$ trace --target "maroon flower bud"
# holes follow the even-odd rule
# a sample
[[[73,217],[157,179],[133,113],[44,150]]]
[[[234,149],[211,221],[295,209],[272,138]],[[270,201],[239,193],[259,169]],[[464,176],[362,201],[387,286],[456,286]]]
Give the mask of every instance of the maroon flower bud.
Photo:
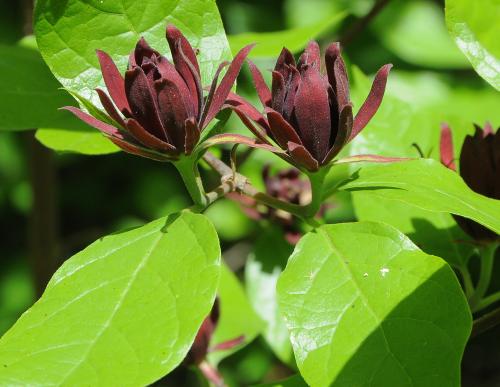
[[[467,134],[461,149],[459,164],[460,169],[459,172],[466,184],[475,192],[490,198],[500,200],[500,128],[498,128],[494,134],[490,123],[486,123],[483,129],[475,124],[475,132],[473,136]],[[482,242],[487,242],[494,241],[499,239],[499,235],[479,224],[471,220],[458,216],[453,216],[461,228],[470,236],[477,241]],[[446,124],[442,124],[440,144],[441,162],[450,169],[456,171],[454,160],[452,137],[450,127]]]
[[[385,65],[377,72],[372,88],[367,98],[354,119],[349,94],[349,85],[345,64],[340,54],[340,47],[338,43],[332,43],[325,52],[326,76],[320,72],[320,50],[318,44],[312,40],[297,63],[290,51],[284,47],[272,73],[272,86],[270,90],[264,81],[261,73],[253,63],[249,62],[257,93],[265,109],[265,117],[243,99],[234,95],[230,96],[228,103],[260,141],[269,145],[268,136],[287,154],[285,158],[298,167],[313,171],[330,162],[341,150],[349,142],[362,130],[377,111],[382,99],[391,65]],[[249,119],[255,121],[264,129],[265,133],[254,126]]]
[[[219,112],[225,101],[246,57],[252,46],[245,47],[236,56],[219,85],[217,85],[219,73],[229,63],[223,63],[219,66],[209,91],[208,96],[204,99],[199,65],[194,50],[186,38],[176,27],[169,25],[166,31],[166,36],[173,59],[173,64],[167,59],[149,46],[144,38],[140,39],[130,56],[128,69],[123,78],[110,56],[102,51],[97,52],[103,76],[109,95],[100,89],[96,89],[101,102],[109,117],[94,117],[74,107],[65,107],[85,122],[103,132],[108,138],[125,151],[158,160],[176,160],[181,154],[190,155],[199,141],[201,132]]]

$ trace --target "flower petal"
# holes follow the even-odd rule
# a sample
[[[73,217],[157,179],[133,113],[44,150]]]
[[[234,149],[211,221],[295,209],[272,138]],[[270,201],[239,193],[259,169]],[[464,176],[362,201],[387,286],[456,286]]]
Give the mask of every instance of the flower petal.
[[[255,87],[258,95],[261,102],[264,107],[269,107],[271,103],[271,92],[264,80],[262,74],[256,65],[252,61],[246,60],[249,66],[253,81]]]
[[[294,67],[290,67],[290,74],[288,83],[286,85],[286,93],[283,106],[283,117],[288,121],[292,120],[293,109],[294,111],[295,98],[301,79],[299,71]]]
[[[335,156],[339,154],[342,149],[348,142],[351,132],[353,123],[352,104],[348,103],[349,104],[345,105],[341,112],[339,120],[338,131],[334,140],[333,145],[322,162],[322,165],[326,164],[332,160]]]
[[[454,155],[452,135],[451,129],[448,124],[442,122],[441,126],[440,143],[440,160],[443,165],[450,169],[456,171],[456,166],[454,160]]]
[[[202,130],[203,130],[205,121],[208,113],[208,111],[214,96],[220,74],[221,72],[229,63],[228,61],[223,61],[218,67],[215,74],[211,84],[209,92],[206,98],[206,101],[204,105],[203,111],[200,118],[199,125],[201,129]]]
[[[330,84],[335,92],[336,94],[336,86],[335,67],[335,63],[336,59],[340,56],[341,51],[339,42],[332,42],[327,48],[325,52],[325,65],[328,78]]]
[[[186,134],[185,131],[185,121],[189,118],[185,104],[179,90],[171,80],[167,79],[160,79],[154,83],[158,98],[158,103],[161,120],[167,130],[170,141],[168,141],[178,149],[183,149],[184,147]]]
[[[319,165],[317,161],[312,156],[308,150],[304,146],[291,142],[290,141],[287,145],[288,150],[294,162],[295,162],[300,166],[305,168],[310,171],[315,171],[319,169]]]
[[[350,101],[349,90],[349,83],[345,65],[343,58],[339,55],[336,59],[334,64],[335,92],[337,99],[338,104],[340,109]]]
[[[95,89],[104,108],[110,117],[119,124],[122,128],[126,127],[125,123],[123,119],[116,109],[108,95],[102,90],[98,88]]]
[[[113,101],[119,110],[122,112],[126,110],[130,111],[130,109],[125,90],[125,82],[117,67],[109,55],[103,51],[97,50],[97,54],[106,87]]]
[[[262,142],[270,144],[269,140],[267,138],[267,133],[253,125],[251,121],[247,115],[247,112],[244,105],[237,105],[227,104],[223,107],[229,108],[235,112],[239,117],[243,124]],[[269,128],[269,126],[266,120],[266,127]],[[256,122],[258,121],[253,120]]]
[[[228,105],[236,107],[249,118],[259,124],[263,128],[267,131],[269,128],[268,122],[265,118],[252,104],[242,97],[234,93],[230,92],[226,101],[226,105]]]
[[[186,155],[190,155],[197,144],[200,138],[200,130],[196,121],[194,117],[192,117],[185,120],[185,135],[184,152]]]
[[[218,113],[222,107],[237,77],[244,62],[250,51],[254,46],[254,44],[250,44],[240,50],[234,58],[216,91],[209,107],[205,123],[206,126]]]
[[[285,71],[285,66],[289,66],[296,67],[296,65],[295,60],[293,54],[286,48],[284,46],[278,58],[275,66],[274,71],[281,72]]]
[[[126,123],[129,132],[135,139],[146,147],[149,148],[160,151],[172,152],[176,152],[176,147],[163,141],[152,135],[148,132],[141,126],[139,122],[134,119],[128,119]]]
[[[322,160],[326,155],[329,149],[329,145],[331,126],[330,108],[327,87],[327,83],[316,68],[309,66],[301,73],[301,80],[295,98],[295,114],[299,135],[303,144],[316,160]]]
[[[375,114],[380,106],[385,91],[387,80],[392,64],[386,64],[377,73],[373,82],[371,89],[367,98],[359,110],[354,120],[353,129],[350,140],[357,136]]]
[[[158,138],[170,143],[168,135],[159,118],[158,104],[156,98],[155,93],[151,88],[147,78],[143,70],[139,66],[127,71],[125,75],[125,85],[127,98],[134,118],[149,132]]]
[[[314,67],[319,71],[320,69],[320,60],[321,62],[320,53],[320,49],[319,45],[315,40],[311,40],[308,44],[302,55],[300,57],[298,63],[299,70],[302,66],[307,65]]]
[[[69,111],[75,115],[78,118],[87,124],[99,130],[108,136],[118,137],[123,139],[123,136],[117,128],[113,126],[101,121],[90,115],[73,106],[66,106],[61,108],[61,109]]]
[[[376,155],[368,154],[360,155],[351,156],[336,160],[333,164],[344,164],[358,162],[367,162],[384,163],[388,163],[406,161],[413,160],[412,158],[400,157],[388,157]]]
[[[280,113],[282,113],[283,109],[284,102],[286,94],[285,81],[282,73],[276,71],[272,71],[272,96],[271,107]]]
[[[160,54],[150,46],[147,42],[144,37],[141,37],[137,43],[133,53],[133,65],[137,66],[141,66],[146,58],[150,59],[153,55],[160,56]]]
[[[155,152],[149,150],[115,137],[108,138],[116,145],[124,151],[128,153],[132,154],[151,159],[157,161],[162,161],[162,162],[170,160],[175,159],[176,156],[172,155],[166,155]]]
[[[202,142],[205,149],[215,145],[224,144],[242,144],[250,147],[263,149],[275,153],[283,155],[284,151],[276,147],[266,143],[262,143],[255,139],[247,137],[242,135],[236,134],[227,134],[223,134],[215,135]]]
[[[296,144],[302,145],[302,141],[293,127],[285,120],[281,114],[270,108],[266,108],[265,111],[267,115],[268,120],[271,134],[273,138],[278,144],[278,145],[284,149],[287,149],[288,142],[298,143]]]

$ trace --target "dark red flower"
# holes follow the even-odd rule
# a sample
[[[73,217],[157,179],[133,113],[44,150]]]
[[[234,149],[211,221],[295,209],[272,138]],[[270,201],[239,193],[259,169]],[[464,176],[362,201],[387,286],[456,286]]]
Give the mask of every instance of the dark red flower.
[[[382,99],[391,65],[385,65],[377,73],[369,95],[354,119],[349,94],[349,84],[345,64],[341,56],[339,43],[332,43],[327,49],[325,55],[326,75],[320,72],[320,50],[317,42],[311,41],[297,63],[289,50],[283,48],[272,73],[272,86],[270,90],[264,81],[261,73],[253,63],[249,62],[257,93],[265,109],[265,116],[243,99],[233,94],[229,98],[228,103],[261,142],[269,144],[268,136],[286,153],[286,158],[295,165],[314,172],[321,166],[330,162],[341,150],[351,140],[362,130],[377,111]],[[261,130],[252,124],[251,120],[257,122],[265,131]]]
[[[462,146],[459,161],[459,171],[460,175],[468,186],[475,192],[493,199],[500,200],[500,127],[494,132],[490,123],[486,123],[483,129],[475,124],[475,132],[473,136],[467,135]],[[464,231],[475,240],[485,242],[498,240],[498,234],[471,220],[458,216],[454,216],[457,222]],[[440,145],[441,161],[446,167],[456,171],[451,130],[447,124],[442,124]]]
[[[109,117],[103,114],[98,117],[94,117],[74,107],[65,107],[88,124],[98,129],[125,151],[158,160],[174,160],[183,154],[190,155],[199,141],[201,132],[219,112],[225,101],[246,57],[252,46],[245,47],[234,58],[221,82],[217,85],[219,73],[228,63],[222,63],[218,69],[206,98],[204,98],[199,65],[193,48],[181,32],[175,26],[167,25],[166,36],[173,59],[173,64],[167,59],[149,46],[145,39],[141,38],[130,56],[128,68],[123,78],[110,56],[101,50],[97,52],[103,76],[109,95],[100,89],[96,89],[101,102]]]

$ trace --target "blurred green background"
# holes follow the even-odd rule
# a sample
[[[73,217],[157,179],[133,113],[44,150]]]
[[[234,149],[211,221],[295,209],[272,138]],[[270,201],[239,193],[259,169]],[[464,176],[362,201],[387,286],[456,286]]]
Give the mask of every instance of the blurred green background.
[[[380,12],[366,25],[361,22],[374,6],[374,0],[217,0],[227,33],[231,35],[244,34],[230,39],[233,48],[244,42],[261,39],[266,36],[250,34],[286,31],[255,50],[254,59],[262,69],[271,69],[274,59],[268,57],[267,52],[279,50],[284,41],[297,52],[309,38],[317,38],[323,47],[330,41],[342,40],[348,63],[354,63],[365,74],[372,74],[384,63],[394,63],[382,112],[371,130],[379,129],[381,148],[395,156],[419,156],[412,143],[417,143],[425,155],[437,156],[439,122],[449,121],[456,132],[456,149],[465,134],[472,131],[472,121],[481,124],[487,119],[498,125],[500,100],[497,92],[477,75],[449,36],[445,26],[442,0],[385,0]],[[102,235],[152,220],[188,205],[189,200],[172,166],[119,153],[97,156],[87,156],[66,152],[55,153],[39,144],[32,133],[1,130],[0,139],[0,334],[7,330],[40,293],[51,274],[63,261]],[[267,229],[247,218],[234,201],[224,200],[216,203],[207,212],[219,231],[226,261],[235,272],[240,274],[251,246]],[[278,360],[262,339],[258,338],[249,346],[224,360],[220,366],[227,380],[235,385],[247,385],[288,376],[291,370]],[[500,386],[500,346],[500,332],[497,328],[469,343],[463,362],[463,386]],[[29,29],[26,2],[0,2],[0,43],[3,48],[16,44]],[[260,187],[260,168],[267,162],[278,168],[282,165],[272,156],[257,151],[250,154],[241,169]],[[332,198],[333,206],[327,213],[328,221],[354,220],[354,213],[349,195]],[[255,101],[248,70],[243,70],[238,83],[239,92]],[[359,101],[367,92],[360,80],[353,89],[354,102]],[[227,127],[231,131],[245,131],[239,121],[231,117]],[[197,376],[178,372],[170,380],[189,380]],[[205,168],[203,175],[215,184],[215,177]],[[31,100],[26,102],[26,110],[37,109]],[[494,286],[500,287],[500,273],[496,273]],[[359,143],[355,151],[363,151],[363,145]],[[347,170],[338,173],[345,176]]]

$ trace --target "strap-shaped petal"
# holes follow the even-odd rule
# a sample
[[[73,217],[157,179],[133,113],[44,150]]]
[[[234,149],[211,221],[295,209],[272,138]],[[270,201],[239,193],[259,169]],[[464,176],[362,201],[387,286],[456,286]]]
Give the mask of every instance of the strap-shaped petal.
[[[253,81],[255,87],[258,95],[261,102],[264,107],[271,107],[271,92],[269,88],[265,82],[262,74],[256,65],[252,61],[246,60],[249,66]]]
[[[254,46],[254,44],[250,44],[240,50],[234,58],[216,91],[208,109],[207,117],[204,124],[207,125],[218,113],[224,104],[239,73],[244,62],[250,51]]]
[[[221,72],[229,63],[228,61],[223,61],[218,67],[215,74],[210,87],[209,92],[207,96],[199,122],[199,125],[202,131],[203,130],[205,121],[208,113],[209,108],[212,102],[217,86],[219,77]]]
[[[299,85],[301,81],[301,77],[299,71],[294,67],[290,67],[290,73],[289,80],[286,85],[286,93],[283,106],[282,112],[283,116],[287,121],[291,120],[294,108],[295,98]]]
[[[300,68],[304,65],[308,65],[314,67],[319,71],[320,69],[320,64],[321,60],[320,53],[320,49],[319,45],[316,41],[312,40],[308,44],[306,48],[300,57],[298,63],[298,67]]]
[[[130,109],[125,90],[125,82],[117,67],[109,55],[103,51],[97,50],[97,54],[103,76],[104,81],[111,98],[117,107],[122,112],[125,110],[130,111]]]
[[[286,94],[285,81],[282,73],[277,71],[272,71],[272,96],[271,107],[275,110],[281,113],[283,112],[283,107]]]
[[[162,79],[155,82],[155,89],[157,93],[159,109],[161,120],[168,133],[170,141],[168,141],[178,149],[183,149],[185,142],[185,121],[189,118],[187,110],[179,90],[173,82],[168,79]]]
[[[451,129],[448,124],[442,122],[441,126],[440,141],[440,160],[443,165],[450,169],[456,171],[456,166],[454,160],[454,153],[453,146],[452,133]]]
[[[336,93],[337,88],[336,83],[335,70],[335,63],[336,59],[340,56],[341,51],[339,42],[332,42],[327,48],[325,52],[325,63],[326,71],[328,78],[330,84],[335,92]]]
[[[200,138],[200,130],[196,121],[195,117],[191,117],[185,120],[185,134],[184,153],[189,156],[198,142]]]
[[[159,115],[156,93],[152,89],[144,72],[139,66],[127,71],[125,75],[125,85],[127,98],[134,118],[149,132],[153,135],[167,142],[170,142],[166,129],[162,125]]]
[[[269,125],[266,119],[261,112],[258,111],[252,104],[242,97],[234,93],[230,92],[226,101],[225,105],[229,105],[232,107],[236,107],[244,114],[249,118],[258,124],[267,131],[269,130]]]
[[[98,88],[95,89],[104,108],[110,117],[123,128],[127,127],[121,115],[119,114],[108,95],[102,90]]]
[[[90,115],[73,106],[66,106],[61,108],[61,109],[69,111],[73,114],[78,118],[87,124],[99,130],[106,135],[123,139],[123,136],[117,128],[113,126],[101,121]]]
[[[340,55],[336,59],[334,65],[335,89],[334,88],[337,98],[338,104],[340,109],[350,101],[349,88],[349,83],[345,63]]]
[[[289,153],[294,162],[299,166],[304,168],[310,171],[314,171],[318,170],[319,166],[318,161],[314,159],[310,152],[303,146],[292,142],[289,142],[287,145]]]
[[[288,143],[291,142],[303,145],[301,140],[294,128],[285,120],[281,114],[270,108],[266,108],[265,112],[266,112],[269,124],[271,134],[273,138],[278,144],[278,145],[284,149],[287,149]]]
[[[166,36],[174,63],[176,69],[183,78],[188,86],[193,104],[196,108],[196,114],[199,115],[199,108],[202,102],[200,98],[201,80],[200,71],[195,52],[189,42],[181,32],[174,25],[168,24],[166,31]]]
[[[302,74],[300,84],[295,97],[295,114],[299,135],[303,144],[316,160],[322,160],[326,155],[329,149],[331,126],[330,109],[327,89],[328,85],[326,81],[317,69],[309,65]]]
[[[293,54],[286,48],[284,46],[278,58],[275,66],[274,71],[280,72],[284,72],[285,70],[285,66],[291,66],[296,67],[296,63]]]
[[[382,101],[386,86],[388,76],[393,64],[386,64],[377,73],[374,79],[371,89],[367,98],[359,110],[354,120],[353,129],[349,140],[355,138],[368,123],[377,111]]]
[[[160,151],[173,152],[177,149],[172,145],[165,142],[152,135],[148,132],[141,126],[139,122],[134,119],[128,119],[126,123],[127,128],[129,133],[140,143],[149,148]]]
[[[205,149],[214,145],[223,144],[242,144],[250,147],[263,149],[275,153],[283,155],[284,151],[272,145],[265,143],[260,142],[256,139],[250,138],[242,135],[236,134],[227,134],[223,134],[215,135],[202,142]]]
[[[156,152],[150,150],[115,137],[108,138],[116,145],[124,151],[128,153],[132,154],[151,159],[157,161],[162,161],[162,162],[175,159],[178,157],[174,154],[163,154]]]
[[[141,66],[144,62],[145,59],[151,59],[155,55],[159,57],[160,55],[157,51],[152,48],[147,42],[144,37],[141,37],[137,43],[133,53],[133,58],[132,65],[137,66]]]
[[[267,137],[268,133],[256,127],[252,122],[247,115],[245,110],[244,105],[236,105],[226,104],[223,108],[229,108],[235,112],[238,116],[242,122],[260,141],[265,143],[270,144],[270,142]],[[269,126],[266,120],[266,127],[269,128]]]
[[[343,164],[359,162],[387,163],[399,162],[413,160],[412,158],[398,157],[389,157],[370,154],[363,154],[359,155],[351,156],[336,160],[333,164]]]
[[[344,146],[348,143],[352,128],[353,124],[352,104],[350,103],[345,105],[340,114],[337,134],[333,143],[333,145],[322,162],[322,165],[329,163],[334,157],[338,155]]]

